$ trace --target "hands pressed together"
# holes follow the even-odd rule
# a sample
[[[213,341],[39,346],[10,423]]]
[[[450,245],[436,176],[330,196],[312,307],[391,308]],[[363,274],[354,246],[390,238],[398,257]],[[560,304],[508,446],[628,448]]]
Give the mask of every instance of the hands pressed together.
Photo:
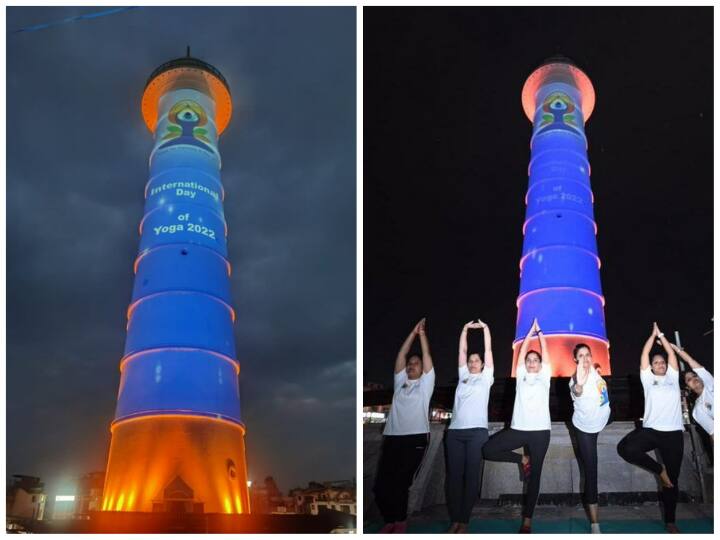
[[[483,329],[489,326],[478,318],[476,323],[474,320],[469,322],[464,325],[464,330],[473,329]]]
[[[533,323],[530,330],[531,334],[535,335],[541,333],[542,331],[539,325],[537,318],[534,318]]]

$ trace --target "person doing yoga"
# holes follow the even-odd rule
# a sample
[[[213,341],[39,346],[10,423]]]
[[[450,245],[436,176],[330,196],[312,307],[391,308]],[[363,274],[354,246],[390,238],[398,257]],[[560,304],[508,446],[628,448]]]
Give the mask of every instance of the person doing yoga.
[[[607,385],[593,364],[591,349],[586,343],[579,343],[574,347],[573,354],[574,359],[577,364],[576,372],[569,382],[574,411],[571,421],[575,431],[579,455],[578,463],[584,474],[583,502],[587,507],[591,523],[591,533],[601,533],[598,520],[598,466],[597,443],[599,433],[607,424],[610,414],[610,409]]]
[[[645,403],[642,427],[638,428],[627,435],[618,443],[617,450],[619,455],[628,462],[648,470],[657,475],[662,485],[661,499],[664,507],[664,519],[667,531],[671,533],[679,533],[675,520],[675,513],[679,490],[677,485],[682,461],[684,441],[678,363],[675,352],[657,325],[653,323],[652,331],[641,352],[640,377],[644,393]],[[654,343],[658,337],[667,356],[657,353],[650,357],[650,352]],[[662,465],[650,457],[647,452],[657,449],[662,461]]]
[[[701,426],[706,432],[714,443],[714,378],[701,364],[696,361],[684,350],[671,343],[672,349],[691,367],[683,373],[683,381],[685,385],[690,391],[690,399],[692,402],[692,415],[697,424]]]
[[[539,493],[541,475],[544,459],[550,442],[551,426],[549,407],[549,394],[552,368],[546,340],[536,318],[520,346],[516,371],[516,390],[511,427],[492,436],[483,447],[483,455],[486,460],[518,463],[522,468],[523,477],[528,484],[522,513],[523,521],[519,533],[530,533],[532,517]],[[540,352],[529,350],[530,341],[534,334],[538,336],[540,345]],[[512,451],[522,447],[528,448],[528,455],[522,455]]]
[[[407,528],[408,491],[422,462],[428,442],[430,429],[428,413],[430,399],[434,389],[435,375],[425,328],[425,319],[421,319],[405,340],[395,360],[393,400],[383,435],[382,450],[374,487],[375,500],[383,517],[385,524],[380,533],[405,533]],[[415,337],[419,337],[422,350],[422,359],[417,355],[408,355]]]
[[[490,389],[494,381],[494,369],[490,330],[486,324],[479,320],[467,323],[463,328],[460,336],[458,358],[458,383],[455,394],[452,419],[445,437],[447,466],[447,503],[451,521],[451,526],[447,533],[466,533],[472,508],[478,496],[479,473],[482,466],[482,448],[488,439],[488,404]],[[482,329],[484,340],[484,361],[478,353],[471,353],[468,358],[467,336],[469,329]]]

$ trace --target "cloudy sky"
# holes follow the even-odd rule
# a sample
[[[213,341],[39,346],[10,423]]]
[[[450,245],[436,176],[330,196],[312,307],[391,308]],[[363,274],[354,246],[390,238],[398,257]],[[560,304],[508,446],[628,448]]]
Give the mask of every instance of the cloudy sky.
[[[355,16],[353,8],[141,8],[99,18],[63,24],[36,31],[12,33],[18,29],[100,10],[86,8],[8,8],[7,20],[7,473],[38,475],[55,488],[86,472],[104,469],[119,379],[118,367],[125,339],[125,311],[130,299],[149,154],[153,141],[140,116],[140,99],[147,77],[158,64],[183,55],[189,43],[193,55],[220,68],[231,88],[236,112],[220,141],[234,304],[238,315],[235,328],[249,472],[254,481],[272,474],[283,490],[315,480],[347,479],[355,476],[355,205]]]

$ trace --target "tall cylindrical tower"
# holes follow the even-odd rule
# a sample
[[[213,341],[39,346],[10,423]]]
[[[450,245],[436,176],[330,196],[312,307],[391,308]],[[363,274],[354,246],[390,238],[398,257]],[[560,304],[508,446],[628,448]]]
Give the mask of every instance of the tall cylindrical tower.
[[[223,210],[224,191],[220,178],[221,159],[217,147],[218,137],[228,125],[233,110],[228,84],[217,68],[190,56],[186,57],[168,62],[157,68],[149,78],[142,99],[142,115],[155,140],[149,163],[149,179],[145,188],[145,213],[139,227],[140,247],[134,264],[135,282],[127,317],[127,339],[120,365],[121,377],[103,495],[103,510],[112,511],[249,513],[243,424],[241,420],[238,383],[239,365],[236,357],[233,333],[234,311],[231,306],[225,220]]]
[[[523,227],[524,240],[520,269],[521,277],[514,348],[513,371],[514,376],[520,343],[536,316],[545,334],[552,357],[554,376],[570,376],[576,371],[571,352],[575,344],[583,342],[590,346],[594,362],[599,363],[605,376],[610,373],[609,346],[605,331],[604,306],[600,278],[600,267],[596,239],[597,229],[593,213],[593,196],[590,183],[590,167],[587,157],[587,141],[583,127],[594,109],[595,95],[592,84],[587,75],[564,57],[549,59],[528,77],[522,91],[522,104],[525,113],[534,126],[530,146],[529,185],[526,197],[526,218]]]

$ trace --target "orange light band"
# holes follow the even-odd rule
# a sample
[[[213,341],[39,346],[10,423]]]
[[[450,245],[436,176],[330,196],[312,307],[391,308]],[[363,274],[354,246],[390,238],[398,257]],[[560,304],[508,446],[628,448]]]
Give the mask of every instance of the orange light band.
[[[132,353],[123,357],[120,362],[119,368],[121,373],[128,362],[135,359],[136,357],[151,353],[165,351],[190,352],[203,352],[208,353],[232,364],[238,376],[240,372],[240,365],[238,361],[228,356],[213,350],[194,347],[163,347],[159,348],[148,349]]]
[[[214,75],[204,70],[190,67],[178,67],[161,73],[149,82],[142,96],[141,107],[143,118],[148,129],[154,134],[157,125],[159,100],[174,80],[189,72],[193,74],[203,76],[210,90],[210,94],[215,103],[216,109],[216,116],[215,120],[218,136],[226,129],[230,121],[233,108],[230,93],[226,86]]]
[[[140,261],[147,255],[152,252],[158,249],[164,248],[170,246],[178,246],[187,247],[187,244],[182,244],[179,243],[175,244],[164,244],[156,246],[152,248],[147,248],[137,256],[134,262],[133,266],[133,270],[134,274],[138,274],[137,273]],[[193,248],[198,247],[198,248],[207,249],[217,256],[223,259],[225,263],[227,268],[228,276],[230,276],[232,272],[231,264],[225,257],[216,251],[212,249],[205,246],[199,245],[193,245]]]
[[[553,290],[573,290],[580,291],[584,293],[588,294],[597,298],[601,301],[603,308],[605,305],[605,300],[603,296],[593,291],[578,287],[558,286],[556,287],[545,287],[537,289],[532,290],[524,293],[519,296],[516,301],[516,307],[520,308],[519,307],[520,302],[530,295],[542,292]],[[558,335],[557,333],[552,335]],[[550,335],[549,333],[546,335]]]
[[[183,291],[175,290],[170,290],[168,291],[163,291],[154,293],[140,298],[131,304],[127,310],[127,319],[129,321],[137,305],[146,300],[152,298],[162,295],[171,294],[197,294],[206,296],[220,303],[228,309],[233,323],[235,322],[236,318],[235,310],[223,300],[213,295],[201,291],[181,290]]]
[[[205,421],[212,421],[221,423],[232,426],[238,429],[245,435],[246,430],[244,425],[214,416],[209,416],[181,413],[168,413],[160,411],[147,411],[148,415],[135,416],[118,420],[111,423],[110,432],[112,433],[117,426],[123,425],[132,422],[157,419],[179,419],[177,418]]]

